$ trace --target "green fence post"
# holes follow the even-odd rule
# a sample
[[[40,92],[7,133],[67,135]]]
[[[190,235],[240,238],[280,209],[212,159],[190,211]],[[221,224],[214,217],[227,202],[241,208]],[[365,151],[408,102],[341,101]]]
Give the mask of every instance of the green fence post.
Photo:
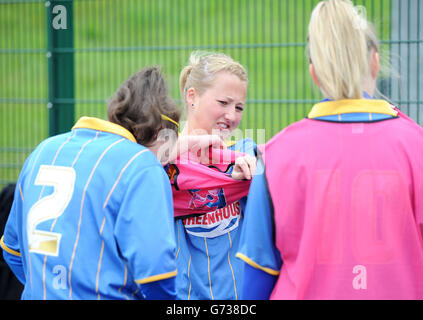
[[[49,101],[48,105],[49,111],[49,132],[50,136],[65,132],[70,130],[74,123],[75,110],[74,101],[75,92],[74,55],[73,13],[73,0],[52,0],[45,3],[47,11],[48,54],[47,52],[48,63]]]

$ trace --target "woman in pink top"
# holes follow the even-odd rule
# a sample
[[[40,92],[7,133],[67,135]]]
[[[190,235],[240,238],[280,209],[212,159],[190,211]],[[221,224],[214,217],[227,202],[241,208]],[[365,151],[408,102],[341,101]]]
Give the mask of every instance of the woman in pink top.
[[[242,299],[372,299],[423,299],[423,243],[422,239],[423,209],[423,129],[386,101],[373,99],[379,66],[378,43],[374,30],[349,0],[327,0],[319,3],[313,11],[309,26],[308,52],[311,78],[327,98],[312,108],[307,118],[288,127],[271,139],[262,150],[263,155],[258,164],[266,169],[263,175],[255,175],[250,189],[240,247],[237,256],[246,262]]]

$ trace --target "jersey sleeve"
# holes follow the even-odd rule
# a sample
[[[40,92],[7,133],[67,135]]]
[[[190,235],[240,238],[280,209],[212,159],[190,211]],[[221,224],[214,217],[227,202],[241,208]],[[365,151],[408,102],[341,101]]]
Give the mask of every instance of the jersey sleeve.
[[[18,220],[22,210],[23,200],[20,181],[17,182],[15,190],[12,207],[8,217],[5,229],[3,234],[0,240],[0,244],[3,250],[3,255],[5,260],[15,275],[21,283],[25,284],[25,276],[22,262],[20,246],[19,241],[19,231]]]
[[[20,231],[22,227],[20,224],[22,223],[22,219],[24,199],[24,194],[23,192],[27,177],[27,169],[29,165],[33,159],[33,154],[37,151],[34,151],[26,160],[22,168],[18,179],[15,185],[13,196],[13,202],[9,213],[8,214],[7,221],[4,229],[4,233],[1,237],[0,245],[5,252],[16,257],[21,258],[21,253],[19,238]]]
[[[251,138],[247,138],[242,140],[238,143],[242,144],[236,149],[246,154],[253,155],[251,156],[256,156],[256,151],[257,145],[254,140],[250,139]]]
[[[27,229],[22,226],[24,199],[24,187],[27,182],[28,176],[27,170],[34,160],[34,154],[39,153],[40,145],[26,160],[22,168],[14,190],[13,201],[10,212],[8,216],[4,232],[0,240],[0,245],[3,250],[3,255],[5,260],[15,275],[21,283],[25,284],[25,271],[23,266],[21,253],[23,251],[21,247],[23,239],[22,239],[22,231]]]
[[[246,263],[245,265],[243,276],[243,285],[241,293],[241,300],[267,300],[270,298],[272,291],[277,279],[277,277],[269,274],[259,269],[255,268]]]
[[[173,225],[173,214],[172,195],[169,180],[162,167],[158,165],[151,166],[131,175],[130,182],[127,187],[124,198],[121,204],[115,228],[115,237],[121,253],[126,261],[136,282],[140,285],[175,277],[177,272],[175,260],[176,248]]]
[[[245,213],[244,223],[241,235],[240,245],[236,256],[241,259],[246,263],[255,268],[277,277],[282,264],[281,256],[274,243],[274,228],[272,204],[267,190],[267,186],[264,173],[260,174],[256,174],[253,178],[248,197]],[[258,163],[257,172],[263,172],[263,163],[260,159]]]
[[[236,142],[233,146],[229,147],[229,149],[231,149],[235,151],[239,151],[249,155],[257,157],[257,145],[254,140],[250,139],[251,138],[247,138]],[[240,206],[241,204],[242,212],[246,211],[245,210],[245,209],[247,201],[247,195],[239,200]]]
[[[142,294],[145,299],[152,300],[175,300],[177,299],[175,279],[173,278],[169,278],[158,281],[151,282],[140,285]]]

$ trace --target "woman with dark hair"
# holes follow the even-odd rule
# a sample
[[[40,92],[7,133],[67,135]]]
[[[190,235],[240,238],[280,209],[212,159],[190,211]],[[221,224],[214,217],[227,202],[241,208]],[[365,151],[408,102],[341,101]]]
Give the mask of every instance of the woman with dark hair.
[[[5,230],[0,243],[6,260],[18,278],[25,286],[21,299],[174,299],[175,295],[175,278],[177,271],[175,262],[176,246],[174,237],[172,193],[168,177],[154,154],[158,146],[156,139],[159,131],[164,128],[177,132],[180,113],[177,106],[168,95],[166,83],[159,69],[155,67],[147,67],[132,76],[122,84],[108,105],[108,121],[87,117],[80,118],[70,132],[46,139],[34,151],[25,162],[16,186],[13,204]]]

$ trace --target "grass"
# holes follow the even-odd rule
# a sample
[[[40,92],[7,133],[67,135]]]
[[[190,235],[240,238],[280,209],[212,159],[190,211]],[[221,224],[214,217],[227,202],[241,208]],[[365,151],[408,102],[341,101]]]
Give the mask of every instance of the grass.
[[[172,97],[179,100],[178,80],[180,71],[187,62],[190,52],[195,49],[225,52],[243,64],[249,72],[249,85],[248,102],[241,128],[266,129],[266,140],[290,123],[300,119],[307,113],[312,104],[301,102],[320,99],[320,94],[312,85],[308,75],[304,44],[306,38],[308,18],[317,0],[142,0],[74,0],[75,79],[76,118],[85,115],[105,118],[105,101],[128,76],[147,65],[153,64],[161,66],[167,77]],[[47,43],[46,7],[43,1],[0,1],[0,116],[0,188],[8,181],[16,181],[20,167],[32,148],[48,136],[48,78],[46,53]],[[367,6],[369,18],[376,22],[381,39],[389,39],[390,0],[368,0],[356,2]]]

